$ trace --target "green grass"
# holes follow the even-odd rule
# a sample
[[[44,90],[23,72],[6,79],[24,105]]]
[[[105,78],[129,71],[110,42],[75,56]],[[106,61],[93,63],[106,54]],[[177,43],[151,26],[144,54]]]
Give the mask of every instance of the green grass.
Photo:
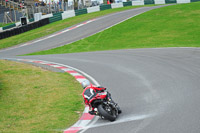
[[[14,36],[0,40],[0,49],[1,49],[13,46],[19,44],[27,42],[44,36],[51,34],[55,32],[71,26],[82,22],[87,20],[102,16],[106,15],[107,14],[113,13],[121,11],[136,8],[141,7],[143,6],[127,6],[129,7],[118,8],[101,11],[77,16],[63,20],[52,23],[47,25],[30,31]],[[148,6],[154,6],[152,5],[145,5]]]
[[[66,73],[60,73],[52,72],[32,66],[27,64],[19,63],[8,61],[0,60],[0,124],[0,132],[11,132],[9,133],[18,132],[22,133],[29,132],[62,132],[66,128],[70,126],[78,120],[84,107],[82,97],[80,94],[82,93],[82,89],[79,83],[75,79],[75,78]]]
[[[135,17],[113,27],[89,37],[78,41],[68,45],[46,51],[38,52],[29,55],[46,54],[58,54],[63,53],[84,52],[93,51],[110,50],[121,49],[144,48],[167,47],[199,47],[200,45],[200,2],[194,2],[196,3],[182,4],[176,5],[155,9]]]

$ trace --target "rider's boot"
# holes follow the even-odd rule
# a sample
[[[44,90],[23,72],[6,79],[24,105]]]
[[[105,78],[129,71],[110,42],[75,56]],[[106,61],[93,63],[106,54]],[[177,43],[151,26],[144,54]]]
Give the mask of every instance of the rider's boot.
[[[88,112],[89,114],[93,115],[97,115],[97,111],[92,110]]]

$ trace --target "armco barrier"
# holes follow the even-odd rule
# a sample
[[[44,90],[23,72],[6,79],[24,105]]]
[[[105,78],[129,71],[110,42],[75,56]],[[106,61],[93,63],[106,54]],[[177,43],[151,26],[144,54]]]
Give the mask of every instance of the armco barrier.
[[[132,1],[128,1],[130,2],[123,2],[123,6],[125,7],[126,6],[132,6]]]
[[[151,4],[155,4],[154,0],[144,0],[144,4],[146,5]]]
[[[167,4],[172,3],[176,3],[176,0],[165,0],[166,5]]]
[[[14,24],[7,25],[7,26],[1,28],[4,30],[15,27],[16,26],[15,22]]]
[[[87,9],[81,9],[79,10],[75,10],[75,14],[76,16],[84,14],[87,14]]]
[[[12,36],[25,32],[39,27],[43,26],[47,24],[49,24],[49,19],[47,18],[40,20],[36,22],[28,24],[29,25],[24,25],[20,27],[16,28],[18,27],[8,30],[4,31],[5,32],[0,32],[0,39],[6,38]]]
[[[165,0],[154,0],[155,2],[155,4],[165,4]]]
[[[100,11],[100,7],[98,6],[93,6],[95,7],[91,7],[87,8],[87,12],[90,13]]]
[[[101,5],[100,7],[100,11],[104,10],[111,9],[111,5],[110,4],[108,5]]]
[[[123,7],[123,3],[115,3],[111,4],[111,6],[112,10],[114,8],[118,8]]]
[[[74,17],[75,15],[75,11],[73,10],[69,11],[65,11],[63,14],[62,12],[62,19],[71,18],[69,17]]]
[[[136,0],[138,1],[132,1],[132,4],[133,6],[144,5],[144,1],[140,0]]]

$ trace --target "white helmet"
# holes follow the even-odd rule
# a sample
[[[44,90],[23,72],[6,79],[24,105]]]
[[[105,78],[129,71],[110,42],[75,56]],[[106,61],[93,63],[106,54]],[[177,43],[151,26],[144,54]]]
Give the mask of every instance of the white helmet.
[[[86,79],[87,80],[84,80],[81,84],[84,90],[87,86],[91,85],[90,84],[90,81]]]

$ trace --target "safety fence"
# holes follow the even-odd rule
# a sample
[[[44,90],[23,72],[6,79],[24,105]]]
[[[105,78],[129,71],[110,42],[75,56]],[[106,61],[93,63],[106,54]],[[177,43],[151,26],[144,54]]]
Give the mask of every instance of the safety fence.
[[[42,21],[44,18],[46,23],[47,20],[49,22],[44,24],[52,23],[57,21],[80,15],[94,12],[106,10],[114,8],[118,8],[128,6],[146,5],[149,4],[160,4],[177,3],[188,3],[193,2],[200,1],[200,0],[143,0],[137,0],[133,1],[119,3],[116,3],[103,5],[92,7],[87,8],[78,10],[73,10],[61,12],[56,13],[52,14],[42,15],[39,20],[34,18],[27,20],[27,22],[38,23],[38,20]],[[14,35],[16,34],[12,34],[7,36],[2,36],[3,32],[1,32],[1,31],[6,30],[5,32],[9,33],[11,31],[6,31],[10,29],[8,28],[13,28],[13,27],[21,25],[19,21],[18,23],[10,25],[4,27],[0,27],[0,40],[1,39],[8,37],[12,36],[10,35]],[[31,30],[31,28],[29,28],[26,31]],[[43,26],[45,24],[42,25],[40,26]],[[27,26],[22,26],[25,27]],[[38,27],[37,25],[36,27]],[[26,30],[22,30],[24,31]],[[18,31],[17,33],[19,33]]]

